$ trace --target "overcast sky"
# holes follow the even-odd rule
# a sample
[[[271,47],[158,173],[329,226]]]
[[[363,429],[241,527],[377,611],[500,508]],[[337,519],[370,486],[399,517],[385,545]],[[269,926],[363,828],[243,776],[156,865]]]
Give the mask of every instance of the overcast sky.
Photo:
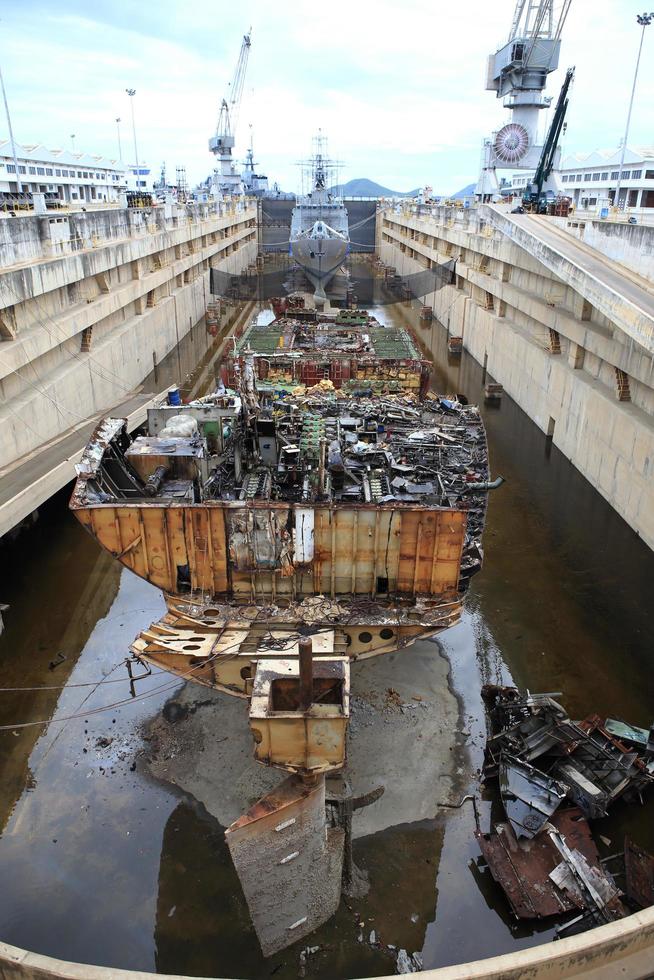
[[[243,33],[252,25],[252,43],[237,136],[237,156],[244,157],[252,122],[256,157],[263,171],[290,191],[300,187],[296,161],[309,154],[312,136],[319,127],[328,135],[331,154],[345,161],[341,180],[366,176],[398,191],[431,184],[437,193],[453,193],[478,176],[481,140],[506,118],[498,99],[484,88],[486,57],[507,39],[515,0],[331,0],[321,3],[257,0],[235,2],[166,0],[56,1],[22,0],[20,4],[4,5],[0,27],[0,54],[16,140],[70,148],[70,133],[76,133],[75,149],[117,157],[116,116],[122,117],[123,157],[134,157],[126,86],[134,89],[139,157],[157,171],[164,160],[173,179],[176,164],[184,164],[191,184],[207,176],[213,164],[206,142],[215,129],[219,104],[233,75]],[[634,16],[643,10],[643,0],[574,0],[563,34],[561,69],[551,76],[547,94],[557,96],[565,67],[576,65],[576,78],[570,100],[564,153],[617,146],[623,134],[640,33]],[[654,145],[654,23],[646,33],[629,143]],[[0,134],[7,135],[4,115],[0,113]]]

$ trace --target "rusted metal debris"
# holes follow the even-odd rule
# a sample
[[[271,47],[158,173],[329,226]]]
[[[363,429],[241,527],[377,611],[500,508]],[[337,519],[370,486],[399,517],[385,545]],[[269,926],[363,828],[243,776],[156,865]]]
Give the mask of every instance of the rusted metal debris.
[[[607,731],[599,717],[593,714],[583,721],[572,721],[561,705],[549,695],[522,695],[514,689],[486,686],[481,693],[488,706],[491,730],[486,748],[485,775],[492,778],[506,755],[531,764],[538,760],[538,773],[557,780],[565,786],[568,799],[578,805],[589,819],[605,816],[610,805],[624,795],[638,800],[642,792],[654,784],[654,777],[646,760]]]
[[[592,837],[589,825],[578,808],[567,808],[556,813],[546,825],[547,831],[539,834],[533,840],[519,839],[514,833],[510,823],[499,823],[491,833],[485,834],[478,829],[475,835],[493,877],[503,889],[517,918],[542,918],[578,909],[587,909],[591,903],[589,897],[580,890],[564,886],[567,876],[563,873],[569,864],[562,856],[556,844],[562,841],[579,864],[579,855],[584,861],[584,875],[596,878],[606,878],[611,896],[609,913],[613,918],[613,911],[624,911],[613,905],[613,899],[617,897],[617,890],[602,870],[597,849]],[[564,870],[556,872],[563,863]]]
[[[238,384],[239,359],[246,354],[252,354],[257,381],[281,389],[302,386],[309,388],[327,379],[337,388],[352,394],[365,392],[388,393],[411,391],[422,396],[426,395],[432,368],[431,361],[425,358],[409,330],[402,327],[384,325],[365,310],[340,310],[337,315],[319,313],[314,310],[291,310],[288,315],[278,315],[272,322],[264,324],[254,321],[235,342],[233,351],[227,353],[220,366],[220,378],[227,387]]]
[[[628,900],[637,908],[646,908],[654,904],[654,857],[633,842],[629,837],[624,838],[625,893]]]
[[[600,862],[587,819],[605,816],[609,806],[620,797],[641,799],[642,792],[654,782],[649,749],[649,732],[592,715],[581,721],[573,721],[552,694],[525,695],[513,687],[486,686],[481,690],[490,720],[484,767],[485,780],[499,779],[499,790],[509,823],[500,823],[486,835],[477,826],[476,837],[494,878],[502,887],[516,916],[520,918],[542,918],[577,909],[582,915],[560,927],[560,931],[610,922],[627,914],[622,895],[636,908],[654,904],[654,859],[626,838],[622,856],[624,887],[621,891],[608,868],[610,861]],[[630,739],[630,747],[616,737],[615,731]]]

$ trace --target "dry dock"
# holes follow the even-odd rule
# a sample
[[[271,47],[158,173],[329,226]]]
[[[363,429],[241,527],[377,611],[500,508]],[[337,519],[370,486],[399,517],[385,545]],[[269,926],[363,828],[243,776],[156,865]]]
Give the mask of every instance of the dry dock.
[[[517,403],[641,537],[654,548],[654,494],[651,474],[654,457],[654,287],[652,282],[560,229],[555,218],[510,214],[508,208],[487,206],[469,210],[439,207],[383,212],[377,226],[379,254],[410,286],[420,283],[423,303],[432,308],[436,319],[420,334],[431,349],[438,319]],[[650,251],[654,245],[654,228],[624,225],[612,230],[611,251],[630,259],[633,238]],[[606,244],[600,235],[594,237],[597,244]]]
[[[165,206],[149,208],[118,208],[0,218],[0,454],[3,489],[0,504],[0,535],[7,532],[71,479],[77,455],[99,414],[119,408],[133,414],[134,425],[143,421],[145,398],[139,385],[204,316],[209,296],[209,278],[212,267],[230,275],[241,272],[256,258],[256,208],[219,205]],[[26,457],[37,457],[26,467]]]

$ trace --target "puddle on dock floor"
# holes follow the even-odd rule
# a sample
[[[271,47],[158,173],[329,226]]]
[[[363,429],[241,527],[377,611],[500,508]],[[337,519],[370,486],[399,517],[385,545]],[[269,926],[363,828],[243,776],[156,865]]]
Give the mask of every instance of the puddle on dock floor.
[[[48,503],[34,528],[3,549],[1,600],[11,604],[0,641],[0,688],[52,686],[48,691],[0,692],[0,725],[62,717],[72,719],[44,730],[38,726],[0,731],[0,877],[0,939],[69,960],[172,973],[240,977],[297,977],[302,947],[320,946],[306,962],[306,976],[353,977],[393,973],[392,955],[369,944],[371,930],[385,942],[422,954],[425,968],[493,955],[549,939],[552,929],[517,926],[508,916],[504,899],[478,858],[470,804],[355,840],[354,861],[369,873],[371,888],[365,899],[343,902],[335,918],[304,942],[266,961],[262,959],[219,823],[199,804],[133,769],[136,753],[149,750],[141,735],[142,727],[182,685],[163,673],[138,682],[139,700],[131,701],[123,661],[132,637],[161,613],[161,594],[104,555],[67,512],[65,492]],[[485,539],[486,567],[473,583],[463,623],[439,638],[448,657],[473,766],[480,763],[484,726],[479,697],[480,683],[511,680],[534,691],[561,691],[570,714],[608,713],[646,727],[651,721],[654,689],[647,624],[654,556],[555,448],[548,453],[543,435],[506,396],[499,409],[484,409],[494,474],[501,473],[508,481],[491,499]],[[445,330],[434,325],[435,389],[463,392],[474,402],[482,397],[482,369],[467,355],[448,365]],[[646,847],[654,848],[652,809],[617,805],[610,818],[594,826],[616,846],[625,830]],[[379,318],[417,320],[416,309],[380,306]],[[482,826],[489,824],[489,803],[481,805]]]

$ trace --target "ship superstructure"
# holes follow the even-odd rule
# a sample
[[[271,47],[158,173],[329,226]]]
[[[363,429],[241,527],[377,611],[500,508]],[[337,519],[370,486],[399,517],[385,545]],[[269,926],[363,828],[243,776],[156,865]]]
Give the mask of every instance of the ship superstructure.
[[[431,362],[424,357],[409,330],[398,326],[386,326],[364,310],[341,310],[336,314],[326,314],[313,309],[294,309],[268,323],[252,322],[238,339],[234,339],[234,351],[221,359],[220,378],[225,386],[235,386],[239,371],[239,360],[246,351],[254,354],[254,366],[258,387],[267,386],[278,392],[301,393],[300,385],[309,388],[317,385],[330,386],[347,394],[369,395],[411,392],[422,397],[427,393],[431,371]]]
[[[309,193],[298,198],[292,213],[290,237],[290,251],[293,258],[304,271],[314,287],[316,300],[326,300],[325,289],[344,260],[348,250],[349,242],[348,214],[342,199],[328,188],[329,177],[335,173],[335,167],[325,154],[323,137],[317,137],[314,155],[309,162],[311,177],[311,189]]]

